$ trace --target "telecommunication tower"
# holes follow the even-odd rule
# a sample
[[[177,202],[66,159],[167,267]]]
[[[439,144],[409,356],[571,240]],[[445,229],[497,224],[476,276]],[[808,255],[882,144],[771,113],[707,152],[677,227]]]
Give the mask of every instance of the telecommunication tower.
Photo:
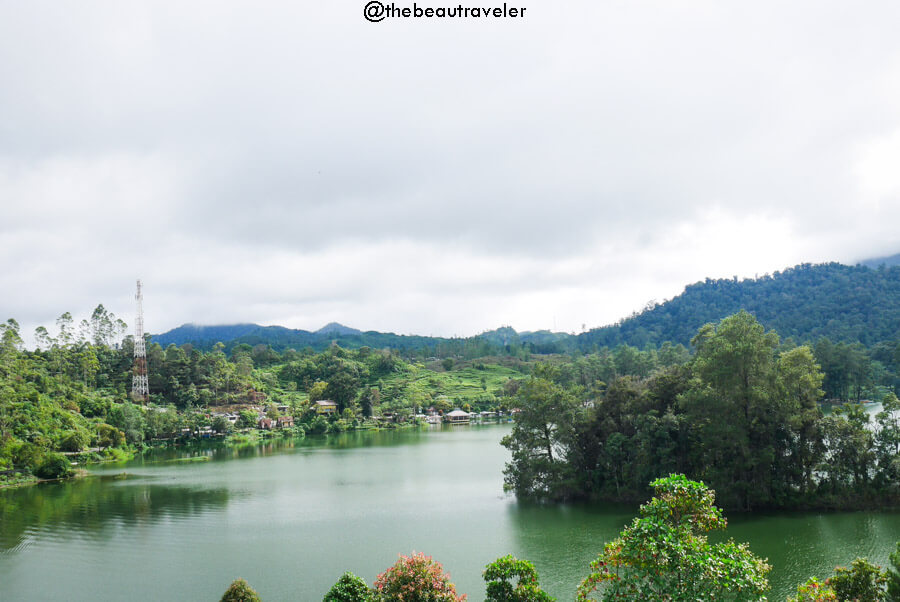
[[[132,389],[132,396],[134,400],[143,403],[147,402],[149,398],[149,390],[147,364],[145,346],[143,322],[142,297],[142,288],[141,281],[137,280],[135,328],[134,349],[134,359]]]

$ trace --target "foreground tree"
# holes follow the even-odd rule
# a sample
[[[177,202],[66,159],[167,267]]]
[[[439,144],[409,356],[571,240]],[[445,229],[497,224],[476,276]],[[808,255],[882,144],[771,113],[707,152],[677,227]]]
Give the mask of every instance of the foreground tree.
[[[507,555],[489,564],[483,573],[483,578],[487,582],[486,591],[486,602],[552,602],[556,600],[541,590],[539,586],[538,576],[533,564],[526,560],[519,560],[511,555]],[[510,581],[516,579],[515,585]]]
[[[727,524],[720,509],[714,505],[714,492],[701,483],[689,480],[683,475],[672,475],[651,483],[656,495],[640,508],[640,516],[621,532],[620,537],[606,545],[602,554],[591,565],[593,571],[578,588],[578,600],[669,600],[673,601],[720,600],[763,600],[768,587],[766,576],[771,567],[751,552],[745,544],[736,544],[733,540],[711,545],[703,534],[715,529],[724,529]]]
[[[255,590],[243,579],[235,579],[231,584],[222,597],[220,602],[261,602],[261,599]]]
[[[372,599],[372,593],[363,579],[348,571],[344,573],[323,598],[323,602],[370,602]]]
[[[888,599],[894,602],[900,602],[900,542],[898,542],[895,550],[890,556],[891,566],[886,570],[887,591]]]
[[[837,567],[833,576],[827,580],[828,585],[833,589],[839,600],[847,600],[857,602],[880,602],[886,599],[886,591],[887,579],[885,574],[880,567],[869,562],[863,558],[857,558],[851,564],[851,568]]]
[[[820,582],[817,577],[812,577],[806,582],[798,586],[797,595],[792,597],[788,598],[788,602],[839,602],[837,595],[827,582]]]
[[[398,561],[386,571],[378,576],[374,584],[375,600],[382,602],[401,600],[405,602],[458,602],[466,600],[466,595],[458,596],[449,575],[443,571],[443,567],[429,556],[417,553],[407,557],[401,555]]]

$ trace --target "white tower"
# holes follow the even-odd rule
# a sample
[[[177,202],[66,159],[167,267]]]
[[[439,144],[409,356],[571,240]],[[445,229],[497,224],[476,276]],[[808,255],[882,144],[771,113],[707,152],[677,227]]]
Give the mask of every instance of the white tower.
[[[147,402],[149,398],[149,387],[143,323],[142,296],[142,288],[141,281],[137,279],[136,306],[135,331],[134,346],[134,360],[132,390],[132,396],[134,400],[143,403]]]

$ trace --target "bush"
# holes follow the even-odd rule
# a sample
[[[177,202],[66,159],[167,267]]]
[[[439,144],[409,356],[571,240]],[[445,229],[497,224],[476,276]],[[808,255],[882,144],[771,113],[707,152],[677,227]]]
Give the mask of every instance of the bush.
[[[538,576],[533,564],[526,560],[520,560],[510,555],[507,555],[486,566],[483,577],[487,583],[486,592],[486,602],[553,602],[555,599],[544,592],[539,588]],[[514,588],[511,579],[516,579],[517,583]]]
[[[856,602],[878,602],[884,599],[884,592],[887,582],[886,576],[879,566],[873,564],[862,558],[857,558],[851,564],[851,569],[840,567],[836,568],[835,573],[827,582],[835,592],[839,600],[852,600]]]
[[[318,435],[319,434],[324,434],[327,430],[329,426],[328,421],[322,416],[316,416],[309,424],[306,428],[306,433]]]
[[[890,565],[886,572],[888,599],[896,602],[900,602],[900,542],[898,542],[895,550],[890,556]]]
[[[235,579],[231,584],[219,602],[261,602],[261,599],[255,590],[254,591],[244,579]]]
[[[64,478],[72,475],[71,462],[62,454],[51,452],[47,452],[33,473],[40,478],[47,479]]]
[[[59,449],[70,452],[79,452],[86,448],[90,442],[90,438],[88,434],[80,430],[71,430],[65,432],[61,438],[59,444]]]
[[[766,576],[771,567],[752,553],[745,544],[737,544],[731,540],[714,544],[709,543],[704,533],[726,527],[726,521],[714,503],[714,493],[701,482],[688,480],[684,475],[674,474],[651,483],[656,495],[640,508],[640,516],[621,532],[619,538],[607,544],[602,554],[591,565],[593,573],[584,580],[578,590],[578,601],[593,600],[593,593],[600,593],[602,600],[624,599],[647,600],[713,600],[717,599],[764,600],[768,584]]]
[[[805,583],[799,586],[797,592],[797,596],[789,598],[787,602],[838,602],[838,598],[833,589],[826,583],[820,582],[816,577],[812,577]]]
[[[449,574],[443,572],[443,567],[429,556],[416,552],[408,557],[401,555],[398,561],[386,571],[377,577],[374,586],[376,600],[385,602],[399,600],[406,602],[458,602],[466,600],[466,595],[458,596],[453,583],[451,583]]]
[[[372,592],[368,587],[364,580],[350,572],[345,572],[332,587],[323,599],[323,602],[370,602],[372,599]]]

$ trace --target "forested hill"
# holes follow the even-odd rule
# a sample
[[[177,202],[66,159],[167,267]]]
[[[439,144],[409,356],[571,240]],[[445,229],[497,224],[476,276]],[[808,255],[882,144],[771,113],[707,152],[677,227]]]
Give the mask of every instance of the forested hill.
[[[835,263],[814,265],[805,264],[754,279],[742,280],[732,279],[708,280],[687,286],[682,294],[613,325],[592,330],[579,336],[579,347],[586,349],[626,343],[637,347],[669,341],[687,345],[701,325],[717,321],[742,309],[749,311],[768,329],[775,329],[783,338],[792,337],[800,343],[826,337],[834,341],[859,342],[869,346],[878,342],[896,339],[900,328],[900,266],[884,266],[874,269],[861,265],[851,266]]]
[[[334,322],[315,332],[252,324],[213,326],[184,325],[151,338],[161,345],[190,343],[200,349],[211,349],[216,342],[224,342],[228,351],[240,344],[267,344],[276,350],[312,348],[320,352],[334,342],[348,350],[365,346],[378,349],[388,348],[442,357],[455,356],[475,357],[521,348],[540,353],[566,353],[577,348],[586,351],[606,346],[611,348],[623,343],[642,348],[649,344],[657,346],[667,341],[687,345],[700,327],[745,309],[754,315],[768,329],[776,329],[783,338],[792,337],[798,342],[812,342],[822,337],[844,342],[860,342],[868,346],[879,342],[897,340],[900,329],[900,266],[882,265],[876,268],[829,263],[816,265],[804,264],[755,279],[710,279],[687,286],[682,294],[610,326],[595,329],[577,336],[546,331],[518,332],[507,326],[467,338],[447,338],[360,331]]]
[[[208,350],[217,342],[224,342],[228,351],[238,344],[247,344],[253,346],[260,344],[271,345],[273,349],[280,351],[290,348],[299,349],[310,347],[318,351],[325,349],[334,342],[346,349],[357,349],[364,346],[380,349],[387,348],[403,350],[433,348],[450,339],[412,335],[401,335],[371,331],[364,332],[335,323],[331,323],[314,332],[277,326],[262,326],[255,324],[247,324],[204,326],[193,324],[186,324],[162,334],[152,336],[152,341],[165,347],[173,343],[178,346],[188,343],[199,349]]]
[[[152,335],[152,341],[166,348],[170,343],[178,346],[188,343],[201,350],[210,350],[218,342],[224,343],[226,351],[230,351],[236,346],[242,344],[253,346],[260,344],[269,345],[276,351],[291,349],[300,350],[308,347],[320,352],[335,343],[346,349],[357,349],[364,347],[379,349],[389,348],[411,353],[415,352],[429,356],[473,358],[508,351],[513,347],[525,348],[538,353],[552,353],[569,351],[575,348],[575,336],[565,333],[556,333],[548,331],[518,332],[508,326],[467,338],[449,338],[413,335],[402,335],[372,331],[364,332],[333,322],[314,332],[277,326],[263,326],[255,324],[218,325],[210,326],[186,324],[161,334]]]

